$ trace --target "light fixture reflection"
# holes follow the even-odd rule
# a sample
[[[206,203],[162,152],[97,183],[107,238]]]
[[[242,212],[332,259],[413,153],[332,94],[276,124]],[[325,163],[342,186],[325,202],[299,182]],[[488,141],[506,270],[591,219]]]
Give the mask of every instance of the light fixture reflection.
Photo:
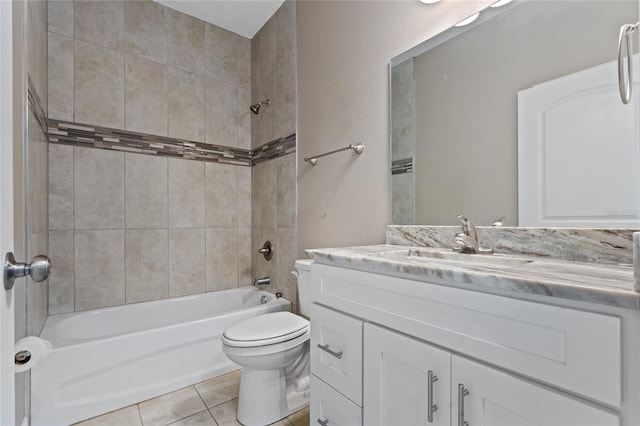
[[[478,18],[480,13],[479,12],[475,14],[454,25],[456,27],[461,27],[469,24],[473,22]]]
[[[425,4],[433,4],[438,2],[441,0],[421,0],[419,1]]]

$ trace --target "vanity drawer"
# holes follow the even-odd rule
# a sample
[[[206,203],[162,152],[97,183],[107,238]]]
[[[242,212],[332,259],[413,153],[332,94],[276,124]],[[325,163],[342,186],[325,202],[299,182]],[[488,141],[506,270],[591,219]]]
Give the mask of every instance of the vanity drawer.
[[[437,284],[317,264],[312,265],[312,294],[313,300],[386,327],[521,375],[615,407],[620,407],[622,399],[622,319],[619,317],[462,289],[444,282]],[[561,299],[552,299],[557,304]]]
[[[362,405],[362,339],[363,321],[313,303],[311,310],[311,372],[358,405]]]
[[[311,375],[310,425],[325,424],[328,426],[353,426],[362,425],[362,409],[351,401],[325,383],[314,375]]]

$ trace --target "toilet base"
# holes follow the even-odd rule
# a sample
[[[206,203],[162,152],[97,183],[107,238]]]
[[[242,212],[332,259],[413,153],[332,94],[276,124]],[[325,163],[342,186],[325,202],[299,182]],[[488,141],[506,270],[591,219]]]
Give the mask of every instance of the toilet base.
[[[264,426],[275,422],[303,408],[309,404],[309,380],[308,375],[294,380],[286,380],[283,369],[273,370],[251,370],[243,368],[241,374],[237,419],[242,424],[246,426]]]

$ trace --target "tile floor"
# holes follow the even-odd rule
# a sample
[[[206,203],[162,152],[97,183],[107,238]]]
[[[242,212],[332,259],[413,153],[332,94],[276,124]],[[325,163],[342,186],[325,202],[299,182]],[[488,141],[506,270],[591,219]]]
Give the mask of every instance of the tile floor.
[[[75,426],[164,426],[168,425],[177,426],[233,426],[240,425],[236,419],[240,374],[238,370],[228,374],[133,405],[75,424]],[[276,426],[309,426],[309,411],[308,407],[272,424]]]

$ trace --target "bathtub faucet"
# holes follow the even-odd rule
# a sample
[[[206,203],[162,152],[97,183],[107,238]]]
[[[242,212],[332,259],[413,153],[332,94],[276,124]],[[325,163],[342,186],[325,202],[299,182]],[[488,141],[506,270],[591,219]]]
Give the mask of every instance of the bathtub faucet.
[[[270,283],[270,277],[266,276],[268,277],[258,278],[256,278],[253,283],[254,286],[267,285],[271,284]]]

